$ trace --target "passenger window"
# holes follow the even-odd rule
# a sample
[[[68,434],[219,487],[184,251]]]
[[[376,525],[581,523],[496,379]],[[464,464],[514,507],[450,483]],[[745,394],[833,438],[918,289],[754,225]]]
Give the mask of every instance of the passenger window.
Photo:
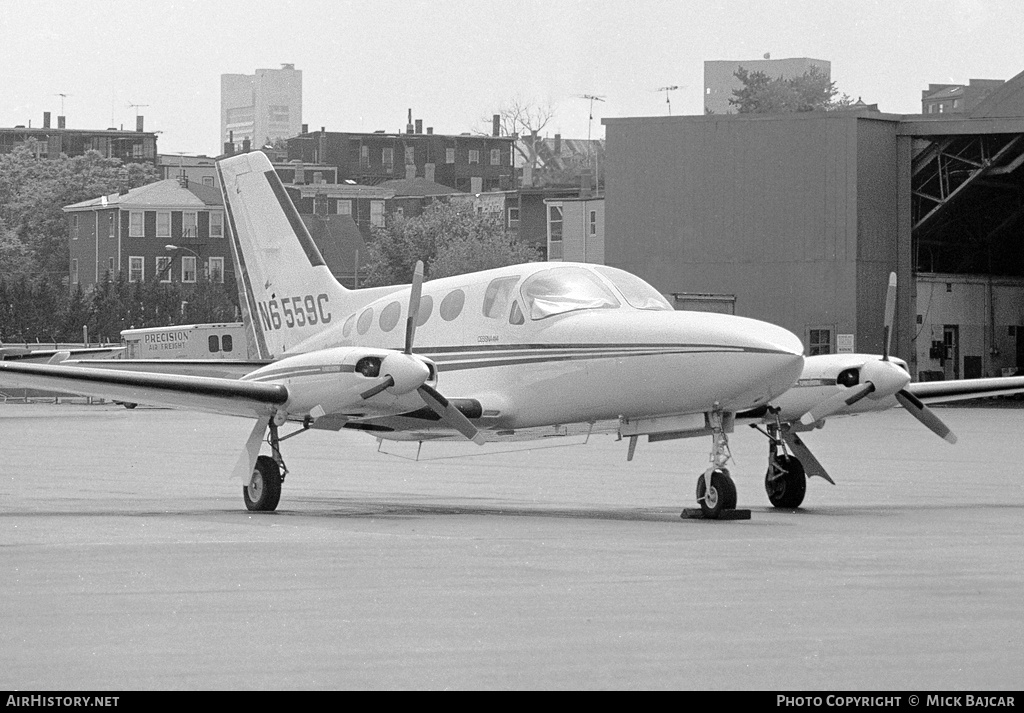
[[[509,322],[514,325],[519,325],[524,324],[525,320],[524,316],[519,306],[518,301],[514,301],[512,305]]]
[[[385,332],[391,331],[397,324],[400,318],[401,312],[401,306],[399,302],[395,301],[387,305],[380,314],[379,323],[380,328]]]
[[[344,324],[342,333],[344,337],[349,337],[351,333],[356,320],[356,315],[352,314],[346,321]]]
[[[209,352],[214,353],[220,351],[219,344],[219,338],[215,335],[211,335],[208,339],[208,348]]]
[[[464,291],[460,289],[456,289],[447,295],[440,304],[439,313],[442,319],[446,321],[451,321],[457,318],[460,314],[463,308],[465,301],[465,295]]]
[[[233,351],[233,338],[229,335],[223,335],[221,342],[222,350],[225,352],[229,352]]]
[[[433,304],[432,296],[424,295],[421,298],[416,325],[417,327],[421,326],[427,322],[431,315]]]
[[[484,316],[496,319],[501,317],[506,313],[509,300],[515,285],[519,281],[519,276],[495,278],[488,286],[484,296],[482,309]]]
[[[359,315],[357,326],[358,334],[363,335],[367,332],[372,323],[374,313],[373,308],[368,308]]]

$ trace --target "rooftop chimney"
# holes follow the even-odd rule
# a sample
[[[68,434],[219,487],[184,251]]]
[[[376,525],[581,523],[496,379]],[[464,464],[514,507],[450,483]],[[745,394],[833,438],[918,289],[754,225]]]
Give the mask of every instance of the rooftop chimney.
[[[406,134],[412,134],[414,130],[412,115],[412,110],[410,107],[408,110],[408,116],[406,128]]]
[[[251,140],[248,138],[244,138],[242,144],[242,153],[246,153],[250,152],[251,148]]]
[[[64,116],[58,116],[57,118],[58,124],[57,128],[62,129],[66,128],[66,117]]]
[[[500,114],[494,114],[492,118],[492,136],[496,137],[500,136]]]
[[[188,188],[189,184],[189,180],[187,176],[188,175],[180,174],[177,178],[179,185],[183,188]]]
[[[304,134],[308,133],[308,125],[307,123],[303,123],[302,125],[301,123],[301,131],[300,133]]]
[[[51,128],[51,112],[43,112],[43,128]]]
[[[422,119],[415,119],[415,134],[423,134],[423,124]]]
[[[144,116],[138,115],[136,119],[136,132],[144,132]]]
[[[432,135],[433,133],[433,127],[427,127],[426,130],[426,134],[428,135]]]

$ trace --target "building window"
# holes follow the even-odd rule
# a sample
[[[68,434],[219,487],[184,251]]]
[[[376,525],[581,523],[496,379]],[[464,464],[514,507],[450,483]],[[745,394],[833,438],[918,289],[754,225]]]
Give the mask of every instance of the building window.
[[[108,216],[108,238],[115,238],[115,214],[111,212]]]
[[[211,176],[202,176],[202,185],[207,186],[214,186],[214,178]]]
[[[956,110],[959,106],[959,99],[955,97],[952,101],[952,108]]]
[[[370,225],[376,227],[384,227],[385,222],[384,217],[384,201],[378,200],[372,200],[370,203]]]
[[[144,212],[140,211],[130,211],[129,216],[129,237],[144,237]]]
[[[193,211],[187,211],[182,213],[182,238],[195,238],[198,236],[197,225],[197,213]]]
[[[114,262],[114,258],[109,256],[108,261],[108,272],[112,275],[113,275],[115,268]]]
[[[478,176],[470,178],[470,192],[475,194],[483,192],[483,178]]]
[[[70,277],[71,281],[71,284],[76,284],[79,282],[78,263],[78,259],[71,259],[71,273]]]
[[[360,167],[364,169],[369,169],[369,147],[364,145],[360,147]]]
[[[589,211],[589,234],[594,237],[597,233],[597,212],[593,210]]]
[[[456,159],[456,152],[455,148],[446,148],[445,159],[446,164],[454,164]]]
[[[400,207],[395,208],[393,212],[394,216],[397,218],[404,218],[404,207],[398,206]]]
[[[172,258],[169,256],[156,256],[156,268],[158,281],[166,283],[171,282],[171,266]]]
[[[944,103],[939,103],[937,106],[938,109],[938,113],[944,113]]]
[[[156,237],[170,237],[171,233],[171,212],[161,211],[156,212]]]
[[[394,148],[382,148],[382,165],[385,171],[389,173],[393,171],[394,159]]]
[[[142,282],[144,279],[144,257],[140,256],[129,256],[129,282]]]
[[[337,201],[336,212],[339,215],[352,215],[352,201],[348,199],[341,199]]]
[[[468,164],[480,164],[480,151],[472,149],[468,151]]]
[[[808,355],[812,356],[832,353],[832,328],[815,328],[809,330],[809,346]]]
[[[415,146],[406,146],[405,149],[405,165],[415,165]]]
[[[143,154],[144,150],[142,144],[137,143],[132,145],[132,158],[143,158]]]
[[[511,229],[518,229],[520,218],[520,210],[518,206],[508,208],[508,227]]]
[[[185,256],[181,258],[182,264],[182,283],[196,283],[196,256]]]
[[[218,211],[210,211],[210,237],[223,237],[224,232],[223,229],[223,222],[224,216],[222,212]]]
[[[501,165],[501,153],[500,149],[490,149],[490,165]]]
[[[548,206],[548,255],[549,259],[556,260],[562,259],[563,210],[561,204]]]
[[[211,257],[208,262],[208,273],[210,281],[216,283],[224,283],[224,257]]]
[[[71,222],[70,220],[71,230],[71,239],[76,241],[79,237],[79,215],[76,214],[71,216]]]

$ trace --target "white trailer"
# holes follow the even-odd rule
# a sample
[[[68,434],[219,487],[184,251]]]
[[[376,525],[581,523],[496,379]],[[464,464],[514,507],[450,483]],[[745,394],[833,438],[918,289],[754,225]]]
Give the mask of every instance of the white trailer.
[[[221,359],[244,360],[248,358],[247,340],[243,322],[231,322],[134,329],[122,330],[121,336],[125,346],[122,359]]]

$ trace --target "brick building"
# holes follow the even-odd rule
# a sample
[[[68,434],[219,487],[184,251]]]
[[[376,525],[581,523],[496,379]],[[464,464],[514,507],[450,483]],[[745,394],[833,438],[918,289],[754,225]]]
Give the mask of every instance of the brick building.
[[[144,117],[137,117],[136,131],[128,131],[111,128],[103,130],[69,129],[64,116],[57,116],[57,127],[51,126],[50,112],[43,112],[43,127],[19,126],[0,129],[0,154],[10,153],[15,147],[35,138],[35,151],[38,158],[56,158],[63,154],[72,157],[84,155],[88,150],[97,150],[103,157],[120,159],[126,163],[157,163],[157,133],[143,131]]]

